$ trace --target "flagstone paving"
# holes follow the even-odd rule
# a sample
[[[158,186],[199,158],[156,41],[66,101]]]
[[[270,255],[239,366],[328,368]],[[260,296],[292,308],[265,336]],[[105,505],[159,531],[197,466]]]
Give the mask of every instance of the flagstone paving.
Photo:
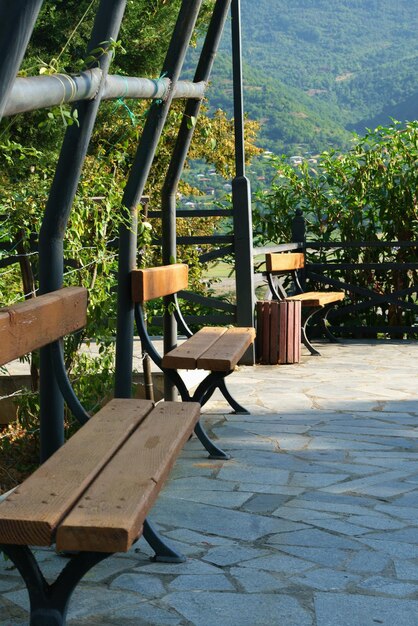
[[[227,382],[233,395],[250,410],[250,416],[224,414],[225,404],[219,395],[205,408],[204,421],[209,431],[233,457],[226,462],[208,460],[197,440],[189,440],[152,512],[152,520],[170,543],[188,557],[184,564],[166,564],[150,562],[151,551],[143,539],[126,554],[107,559],[90,572],[76,590],[69,611],[68,626],[214,625],[239,626],[271,625],[290,626],[418,626],[418,396],[417,392],[418,344],[411,342],[349,343],[321,346],[322,357],[304,356],[301,365],[242,367]],[[8,561],[0,562],[0,626],[21,626],[27,623],[27,595],[19,575]],[[53,579],[66,561],[47,549],[36,551],[47,579]]]

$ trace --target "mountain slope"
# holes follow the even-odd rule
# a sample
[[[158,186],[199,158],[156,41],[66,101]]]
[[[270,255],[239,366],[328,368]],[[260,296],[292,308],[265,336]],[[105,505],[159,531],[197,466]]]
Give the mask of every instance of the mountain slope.
[[[418,37],[418,13],[414,4],[407,0],[336,0],[332,3],[326,0],[242,0],[242,11],[245,94],[246,109],[252,117],[263,121],[262,145],[278,151],[295,149],[301,144],[314,151],[331,147],[345,147],[349,141],[349,131],[355,130],[359,132],[378,123],[390,123],[390,118],[409,119],[418,117],[418,107],[415,103],[415,97],[418,92]],[[231,81],[230,63],[225,60],[230,56],[229,32],[223,39],[223,55],[216,61],[211,98],[213,105],[229,105]]]

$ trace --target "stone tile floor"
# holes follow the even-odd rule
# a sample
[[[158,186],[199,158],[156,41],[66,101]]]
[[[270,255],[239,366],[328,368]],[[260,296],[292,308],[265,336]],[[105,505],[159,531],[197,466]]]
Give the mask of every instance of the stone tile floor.
[[[252,413],[247,416],[226,415],[224,402],[215,398],[205,410],[204,424],[233,458],[226,462],[207,460],[198,441],[189,441],[152,513],[152,520],[167,539],[188,557],[187,563],[175,565],[149,562],[150,550],[142,539],[129,553],[105,560],[87,575],[72,597],[68,626],[214,625],[237,626],[273,625],[290,626],[418,626],[418,398],[417,394],[418,350],[417,343],[349,343],[322,346],[323,357],[305,357],[299,365],[243,367],[229,379],[229,389]],[[20,626],[27,623],[27,598],[20,577],[7,561],[0,564],[0,626]],[[47,578],[53,579],[65,561],[51,550],[37,551]]]

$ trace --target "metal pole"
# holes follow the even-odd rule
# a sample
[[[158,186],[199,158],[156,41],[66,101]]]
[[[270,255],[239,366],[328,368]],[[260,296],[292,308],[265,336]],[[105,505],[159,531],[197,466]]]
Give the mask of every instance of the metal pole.
[[[189,100],[186,105],[173,153],[162,190],[162,255],[164,264],[169,264],[171,259],[176,257],[176,198],[178,186],[195,128],[190,123],[190,119],[198,117],[201,102],[196,100]],[[215,6],[200,56],[199,62],[194,77],[195,82],[202,81],[207,82],[210,76],[214,61],[230,6],[231,0],[218,0]],[[175,346],[177,338],[177,326],[173,315],[166,311],[164,318],[164,352],[168,351]],[[166,400],[175,400],[175,387],[166,377],[164,385]]]
[[[0,2],[0,25],[1,29],[0,36],[0,120],[2,117],[4,108],[17,73],[22,62],[37,16],[44,0],[11,0]]]
[[[241,23],[240,0],[232,0],[231,8],[232,26],[233,80],[234,104],[236,177],[232,180],[232,189],[234,232],[236,288],[237,306],[237,322],[239,326],[254,326],[254,280],[251,199],[250,182],[245,173],[244,119],[243,96],[242,63]],[[254,364],[255,360],[254,347],[250,346],[240,363]]]
[[[119,257],[118,280],[118,310],[116,344],[115,398],[131,398],[134,321],[134,309],[131,296],[130,281],[130,273],[135,264],[136,245],[132,251],[126,252],[134,245],[130,225],[121,226],[119,237],[121,253]],[[169,110],[173,96],[171,88],[161,103],[154,102],[150,109],[124,192],[122,203],[129,216],[136,210],[142,195]],[[161,74],[171,79],[172,87],[175,88],[193,32],[202,0],[183,0]]]
[[[73,102],[92,99],[96,96],[102,79],[102,72],[98,67],[76,75],[56,74],[48,76],[40,76],[21,78],[16,78],[3,112],[3,117]],[[110,75],[105,79],[101,100],[108,100],[120,98],[131,98],[135,99],[146,98],[160,99],[166,94],[172,82],[166,77],[158,81],[146,78]],[[173,98],[203,98],[206,87],[205,82],[194,83],[187,81],[179,81],[173,91]]]
[[[67,129],[51,188],[39,237],[39,268],[40,292],[44,293],[60,288],[63,281],[63,240],[67,224],[100,102],[104,82],[103,79],[98,93],[95,99],[77,104],[79,125],[72,125]],[[63,400],[56,381],[48,347],[41,349],[41,361],[40,396],[41,462],[45,461],[64,441],[63,415],[64,411]],[[89,49],[95,48],[102,42],[117,38],[127,0],[101,0],[93,28]],[[104,80],[111,61],[111,54],[104,54],[98,62]]]

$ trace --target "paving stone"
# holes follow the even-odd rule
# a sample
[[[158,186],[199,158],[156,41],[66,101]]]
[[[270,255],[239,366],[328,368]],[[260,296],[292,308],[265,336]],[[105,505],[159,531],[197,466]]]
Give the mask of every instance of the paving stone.
[[[324,591],[344,591],[351,585],[361,580],[360,577],[347,572],[342,572],[337,570],[325,568],[319,568],[314,570],[305,572],[292,578],[292,582],[299,585],[305,586]]]
[[[416,507],[417,497],[416,493],[406,493],[408,494],[403,494],[403,495],[392,502],[392,504],[398,507]]]
[[[134,567],[138,565],[138,560],[130,559],[126,559],[115,557],[111,557],[104,560],[89,571],[83,578],[83,580],[95,582],[101,582],[118,573],[131,567]]]
[[[369,574],[381,572],[391,564],[391,559],[387,556],[376,552],[368,551],[361,551],[354,555],[346,564],[346,569],[356,572]]]
[[[139,605],[135,604],[129,607],[118,609],[117,619],[114,623],[114,626],[177,626],[183,621],[180,616],[176,615],[173,610],[171,612],[155,606],[147,602]],[[102,622],[101,620],[97,626],[101,626]],[[91,626],[90,623],[85,626]]]
[[[189,559],[184,563],[178,563],[180,564],[170,563],[158,562],[147,564],[133,570],[140,573],[167,574],[174,576],[183,574],[200,576],[201,575],[214,575],[223,573],[221,569],[210,564],[197,560]]]
[[[255,494],[273,494],[291,496],[297,496],[305,492],[305,488],[301,487],[291,487],[284,485],[265,484],[259,483],[254,483],[240,482],[237,486],[238,491],[247,492]],[[225,483],[230,485],[234,483]]]
[[[265,555],[269,552],[266,550],[262,550],[236,544],[230,544],[230,545],[213,548],[206,553],[203,559],[208,562],[219,566],[223,566],[235,564],[241,561],[244,561]]]
[[[287,485],[289,478],[289,471],[271,468],[256,467],[249,465],[239,464],[237,463],[233,465],[224,466],[220,471],[218,475],[218,479],[232,481],[246,481],[254,483],[281,485]]]
[[[19,575],[19,579],[12,577],[11,577],[7,579],[4,578],[0,579],[0,593],[1,593],[12,590],[13,589],[18,589],[22,587],[23,583]]]
[[[323,495],[318,493],[318,498],[314,500],[307,499],[307,494],[300,498],[290,500],[282,507],[291,509],[295,508],[312,510],[318,512],[322,511],[332,513],[337,513],[379,517],[380,513],[376,512],[365,506],[361,506],[353,504],[347,504],[341,500],[341,496],[333,496],[333,502],[325,502],[319,497]]]
[[[140,617],[140,604],[145,601],[140,595],[133,594],[129,592],[114,590],[110,591],[107,587],[91,586],[80,584],[75,590],[70,603],[68,614],[68,619],[73,619],[77,618],[82,619],[91,616],[96,616],[113,617],[118,616],[120,610],[126,610],[129,606],[138,611],[137,613]],[[28,595],[26,589],[18,592],[5,593],[5,597],[25,610],[29,609]]]
[[[265,452],[259,452],[253,453],[253,451],[249,457],[248,452],[237,449],[234,453],[234,459],[244,464],[248,462],[251,466],[272,467],[293,472],[318,473],[322,473],[324,472],[323,468],[313,463],[304,462],[299,458],[297,458],[276,448],[274,452],[269,453]]]
[[[418,544],[418,527],[414,526],[416,527],[405,528],[398,530],[391,531],[387,531],[383,533],[373,532],[368,535],[368,538],[375,540],[380,540],[390,542],[396,541],[397,542],[407,542],[416,545]]]
[[[198,491],[224,491],[228,492],[231,491],[231,484],[214,479],[211,479],[203,477],[193,477],[193,487]],[[190,489],[191,483],[191,478],[179,478],[173,481],[171,477],[162,493],[169,492],[171,494],[181,491]]]
[[[265,626],[269,624],[286,624],[286,626],[312,626],[313,622],[310,614],[304,609],[299,604],[295,599],[287,595],[259,594],[251,594],[207,592],[200,593],[180,592],[170,594],[164,598],[164,602],[173,607],[195,626],[211,626],[218,623],[227,626]]]
[[[332,474],[328,473],[312,473],[294,472],[289,482],[290,485],[309,487],[322,487],[334,484],[349,478],[349,474],[340,474],[336,472]]]
[[[362,527],[336,519],[332,520],[328,519],[315,519],[312,524],[320,528],[344,535],[356,537],[360,536],[369,532],[369,529]]]
[[[403,542],[389,541],[372,539],[364,536],[358,539],[358,541],[367,545],[374,550],[378,551],[389,556],[407,559],[416,558],[418,557],[418,546]]]
[[[278,591],[286,586],[286,582],[282,581],[268,573],[261,570],[250,570],[240,567],[232,567],[229,573],[242,588],[246,593],[257,593],[261,592],[265,593]]]
[[[375,499],[367,496],[361,495],[345,494],[347,493],[335,494],[327,493],[321,490],[317,490],[315,491],[306,491],[303,495],[302,501],[311,501],[320,505],[327,503],[333,505],[341,506],[342,505],[368,507],[373,508],[376,504]],[[318,510],[323,506],[317,506]],[[290,506],[292,501],[288,501]],[[295,500],[298,502],[299,498]],[[347,510],[342,512],[348,512]]]
[[[418,591],[418,586],[416,585],[387,578],[380,576],[375,576],[365,580],[358,585],[359,588],[393,596],[401,597],[405,597],[415,593]]]
[[[361,543],[342,537],[316,529],[309,529],[307,530],[302,530],[289,533],[276,534],[269,539],[268,543],[280,545],[293,545],[298,546],[334,548],[359,550],[363,549]]]
[[[285,520],[290,520],[296,522],[301,522],[306,524],[310,524],[314,523],[314,520],[325,520],[327,519],[332,520],[337,518],[337,515],[322,511],[318,511],[313,509],[299,509],[296,507],[280,507],[271,514]]]
[[[234,591],[235,589],[227,577],[221,574],[216,575],[181,575],[177,577],[171,582],[169,583],[168,587],[170,591]]]
[[[281,546],[281,550],[287,553],[304,559],[312,562],[330,567],[340,567],[349,557],[350,552],[334,548],[316,548],[292,546]]]
[[[302,572],[313,567],[312,563],[302,559],[296,558],[281,553],[279,554],[249,560],[241,563],[241,567],[252,569],[262,570],[279,573],[284,575],[288,575],[299,572]]]
[[[242,508],[246,511],[254,513],[272,513],[279,506],[281,506],[289,500],[289,496],[276,494],[257,494],[249,499],[243,504]]]
[[[315,598],[315,605],[317,626],[413,626],[417,625],[418,602],[409,600],[390,599],[381,597],[374,597],[363,595],[353,595],[333,593],[316,593]]]
[[[173,526],[177,525],[206,533],[218,535],[235,539],[248,540],[254,540],[280,530],[280,521],[262,516],[231,510],[178,500],[174,506],[171,498],[160,498],[154,508],[154,514],[160,523]]]
[[[393,530],[403,528],[405,527],[405,522],[401,522],[387,516],[380,516],[375,514],[377,513],[372,511],[370,515],[354,515],[347,517],[347,523],[363,526],[371,530]]]
[[[418,563],[413,562],[408,560],[401,560],[395,559],[394,562],[397,579],[414,581],[418,582]]]
[[[205,504],[209,504],[225,508],[238,508],[248,499],[248,495],[240,492],[222,491],[217,491],[213,492],[209,491],[200,491],[193,489],[184,489],[180,492],[172,493],[173,494],[167,493],[165,497],[171,497],[177,500],[179,498],[193,502],[199,502]]]
[[[147,597],[155,597],[165,593],[165,587],[157,576],[153,576],[135,573],[126,573],[119,576],[110,584],[110,588],[136,592]]]
[[[177,540],[181,542],[200,545],[202,547],[208,547],[222,545],[231,545],[232,541],[223,537],[219,537],[214,535],[206,535],[183,528],[179,528],[172,531],[165,532],[164,535],[170,539]]]
[[[361,493],[364,488],[368,488],[376,485],[387,484],[391,481],[396,480],[401,478],[405,478],[405,473],[400,471],[392,471],[390,472],[382,472],[374,473],[369,476],[362,478],[348,481],[335,485],[324,488],[323,490],[329,493],[336,493],[352,492]]]
[[[326,450],[337,447],[340,449],[349,451],[350,453],[354,451],[368,451],[387,450],[387,446],[368,442],[362,442],[351,440],[344,440],[337,437],[328,437],[323,435],[312,436],[311,441],[306,442],[310,450]]]

